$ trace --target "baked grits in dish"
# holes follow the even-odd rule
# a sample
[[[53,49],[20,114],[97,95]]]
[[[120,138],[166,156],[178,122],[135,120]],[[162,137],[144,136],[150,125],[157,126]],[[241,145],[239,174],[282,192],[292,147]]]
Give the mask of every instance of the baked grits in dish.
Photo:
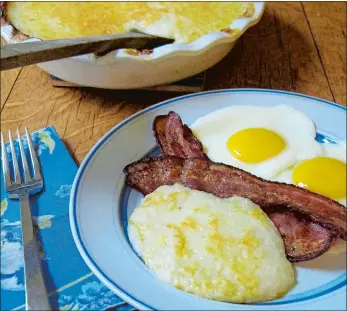
[[[254,13],[253,3],[243,2],[122,2],[9,2],[5,9],[5,13],[11,23],[19,30],[30,37],[34,37],[46,40],[64,38],[91,36],[124,32],[134,29],[150,34],[175,39],[175,43],[189,43],[209,33],[227,29],[233,20],[244,17],[251,17]]]
[[[190,6],[195,3],[183,3],[157,2],[149,9],[149,4],[142,2],[61,2],[40,3],[26,2],[0,2],[1,9],[4,14],[0,17],[1,23],[1,37],[8,43],[43,40],[45,38],[53,38],[100,34],[110,31],[122,30],[126,27],[135,27],[150,34],[172,37],[178,41],[149,50],[141,51],[134,49],[119,49],[112,51],[101,57],[97,57],[93,54],[89,54],[38,64],[43,70],[60,79],[79,85],[107,89],[133,89],[157,86],[175,82],[200,73],[216,64],[229,53],[239,38],[250,28],[259,23],[265,8],[265,2],[251,2],[247,4],[236,2],[223,4],[219,2],[213,3],[197,3],[196,6],[212,8],[215,4],[215,9],[204,9],[206,14],[198,13],[198,7],[193,15],[193,9],[184,11],[181,15],[179,5]],[[156,19],[147,14],[147,20],[135,20],[127,19],[125,24],[115,22],[113,15],[117,16],[117,11],[109,9],[106,13],[102,11],[102,7],[115,6],[120,6],[121,4],[127,6],[144,6],[146,10],[157,10]],[[77,6],[76,10],[60,11],[61,6]],[[189,17],[194,18],[199,17],[196,27],[191,27],[192,22]],[[50,12],[50,8],[55,8],[60,12],[56,16]],[[133,10],[125,9],[124,14],[134,14]],[[179,8],[161,8],[170,4]],[[83,14],[78,12],[79,8],[86,7]],[[36,11],[32,7],[46,6]],[[230,9],[220,9],[227,4]],[[218,18],[210,14],[213,10]],[[230,16],[222,14],[227,11]],[[123,17],[118,18],[124,22]],[[60,21],[64,18],[64,24]],[[208,18],[209,22],[203,21]],[[162,15],[158,13],[161,9]],[[65,19],[65,15],[70,17]],[[219,25],[220,20],[223,24]]]
[[[247,199],[237,197],[222,199],[201,191],[196,191],[181,185],[161,186],[143,198],[130,217],[128,231],[130,240],[134,248],[144,261],[154,272],[158,278],[172,285],[177,288],[205,298],[236,303],[245,303],[265,301],[281,297],[291,289],[295,281],[293,267],[287,259],[280,234],[267,216],[258,206]]]

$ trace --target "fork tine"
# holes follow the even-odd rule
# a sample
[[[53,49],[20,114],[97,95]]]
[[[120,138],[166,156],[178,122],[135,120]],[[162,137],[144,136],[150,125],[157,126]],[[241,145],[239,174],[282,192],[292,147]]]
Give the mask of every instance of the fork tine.
[[[27,128],[25,126],[25,130],[27,138],[29,150],[30,155],[32,163],[34,175],[33,178],[35,179],[42,180],[42,179],[39,162],[38,161],[35,150],[32,143],[31,137],[29,133]]]
[[[11,185],[10,170],[8,158],[3,134],[1,131],[1,151],[2,163],[2,167],[4,178],[5,186],[6,188],[10,186]]]
[[[12,137],[11,131],[9,131],[9,138],[11,151],[12,157],[13,170],[15,179],[15,183],[17,184],[21,184],[22,180],[21,181],[21,176],[18,163],[17,157],[15,149],[14,144]]]
[[[21,135],[20,134],[19,129],[17,129],[17,133],[18,141],[20,149],[20,154],[21,154],[23,170],[24,174],[24,178],[25,182],[27,182],[31,180],[30,172],[29,169],[28,164],[25,153],[24,148],[22,141]]]

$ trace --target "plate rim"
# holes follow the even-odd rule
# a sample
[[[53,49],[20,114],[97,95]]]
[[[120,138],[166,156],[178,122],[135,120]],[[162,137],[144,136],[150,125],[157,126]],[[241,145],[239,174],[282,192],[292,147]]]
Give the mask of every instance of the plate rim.
[[[131,115],[113,127],[100,138],[88,153],[82,162],[75,177],[70,195],[69,210],[69,217],[70,227],[75,244],[81,256],[91,271],[107,286],[122,299],[136,308],[143,310],[154,310],[153,308],[140,301],[120,288],[120,286],[110,280],[108,276],[102,271],[99,268],[90,255],[82,240],[80,232],[78,228],[76,213],[78,190],[84,173],[90,162],[98,150],[111,136],[128,123],[140,116],[150,111],[160,107],[168,105],[174,102],[180,101],[185,99],[213,94],[226,93],[239,93],[243,92],[256,93],[262,93],[279,94],[304,98],[316,101],[322,104],[326,104],[347,112],[347,107],[321,98],[300,93],[288,91],[256,88],[236,88],[234,89],[223,89],[207,91],[183,95],[166,100],[150,106]]]

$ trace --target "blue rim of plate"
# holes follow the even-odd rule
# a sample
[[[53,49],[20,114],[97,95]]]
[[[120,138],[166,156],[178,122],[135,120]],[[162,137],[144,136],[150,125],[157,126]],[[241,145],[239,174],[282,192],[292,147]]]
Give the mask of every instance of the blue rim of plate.
[[[74,182],[70,200],[70,224],[75,243],[82,256],[83,259],[87,258],[86,264],[99,276],[113,286],[117,290],[116,294],[133,305],[138,308],[143,308],[151,310],[156,309],[138,300],[124,290],[117,284],[113,281],[103,272],[92,258],[84,244],[81,235],[78,225],[76,216],[77,196],[80,182],[85,170],[95,154],[112,135],[124,126],[133,120],[142,115],[157,108],[165,106],[175,102],[189,98],[203,96],[220,93],[240,93],[244,92],[257,93],[267,93],[287,95],[309,99],[341,109],[343,111],[347,111],[346,107],[337,104],[326,100],[315,97],[297,93],[285,91],[264,89],[244,88],[239,89],[229,89],[217,90],[185,95],[156,104],[134,114],[120,123],[104,135],[95,145],[87,155],[81,165]],[[253,306],[270,305],[282,305],[296,303],[314,299],[330,294],[346,285],[346,271],[336,279],[317,288],[307,291],[303,297],[304,293],[298,294],[289,301],[282,300],[255,304],[249,304]]]

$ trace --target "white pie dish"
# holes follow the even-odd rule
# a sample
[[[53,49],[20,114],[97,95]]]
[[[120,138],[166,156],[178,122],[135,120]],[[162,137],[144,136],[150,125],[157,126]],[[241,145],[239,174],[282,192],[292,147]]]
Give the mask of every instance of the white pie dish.
[[[43,70],[61,79],[80,85],[100,88],[115,89],[128,89],[141,88],[171,83],[199,73],[213,66],[229,53],[238,38],[250,27],[256,24],[263,14],[265,2],[254,2],[254,16],[235,19],[229,27],[230,32],[238,28],[237,34],[231,35],[222,31],[208,34],[191,43],[183,44],[171,44],[154,49],[150,54],[129,53],[124,49],[113,51],[102,57],[96,58],[91,54],[38,64]],[[2,19],[1,24],[1,35],[6,42],[11,43],[41,40],[37,38],[29,38],[19,33],[13,26]]]

